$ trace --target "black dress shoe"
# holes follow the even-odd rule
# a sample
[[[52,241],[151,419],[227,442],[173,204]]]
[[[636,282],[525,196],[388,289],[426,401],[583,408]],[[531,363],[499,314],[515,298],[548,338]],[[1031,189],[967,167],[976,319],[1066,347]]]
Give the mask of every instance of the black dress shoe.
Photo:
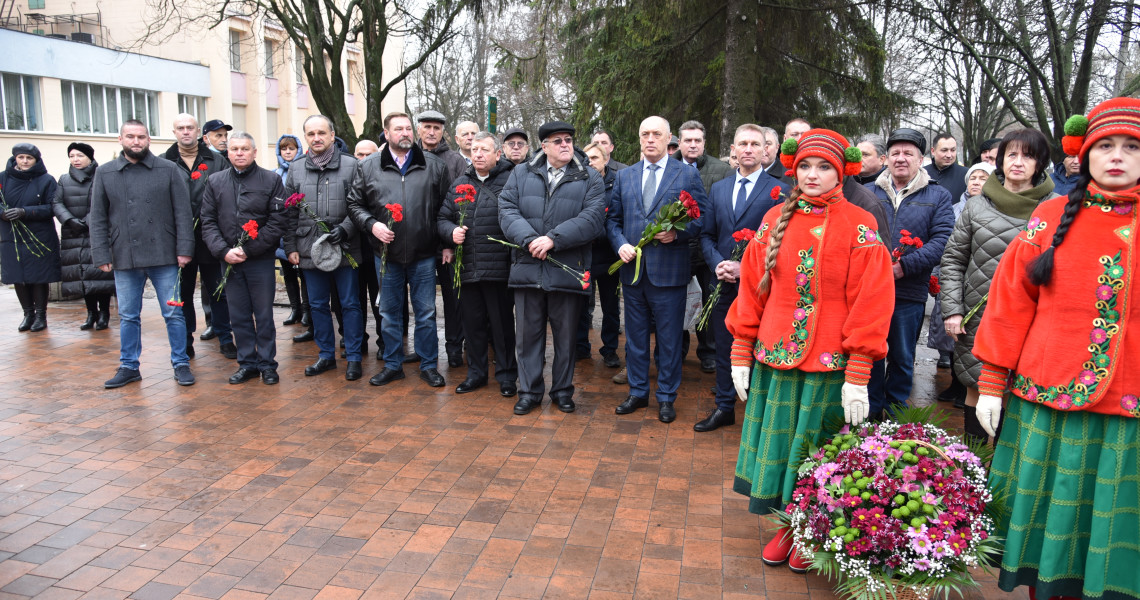
[[[648,407],[648,398],[640,398],[630,394],[627,399],[617,406],[615,410],[615,414],[623,415],[632,413],[638,409],[644,408]]]
[[[701,362],[700,368],[702,372],[709,373],[715,373],[716,369],[716,363],[715,358],[709,357],[701,359],[700,364]]]
[[[574,402],[571,396],[562,396],[555,399],[555,401],[560,411],[566,413],[573,413],[576,407]]]
[[[336,363],[335,359],[318,358],[318,360],[313,364],[305,368],[304,372],[306,376],[313,376],[318,375],[327,371],[336,369]]]
[[[213,326],[208,326],[203,332],[200,336],[199,339],[203,341],[207,341],[216,338],[217,336],[212,327]]]
[[[541,398],[520,397],[514,406],[513,411],[515,415],[526,415],[533,409],[541,406]]]
[[[256,368],[247,368],[243,367],[238,369],[229,379],[229,383],[234,385],[243,383],[252,379],[259,378],[261,374]]]
[[[517,393],[517,385],[513,382],[504,382],[500,384],[500,392],[503,397],[514,397]]]
[[[382,386],[397,380],[403,379],[405,376],[404,371],[385,368],[383,371],[372,377],[369,381],[370,384],[376,386]]]
[[[659,421],[666,423],[670,423],[674,421],[676,417],[676,413],[672,402],[663,402],[659,404]]]
[[[228,359],[233,360],[237,358],[237,353],[236,344],[232,343],[220,344],[220,351],[224,357]]]
[[[448,364],[450,368],[458,368],[463,366],[463,359],[461,355],[456,354],[454,355],[449,355],[448,360]]]
[[[360,379],[362,376],[362,366],[361,361],[349,361],[346,368],[345,379],[349,381],[354,381]]]
[[[297,335],[292,338],[293,343],[300,343],[309,342],[314,340],[314,334],[312,330],[309,330]]]
[[[487,385],[487,379],[467,379],[458,385],[455,390],[457,394],[469,393]]]
[[[707,432],[712,431],[721,427],[735,424],[735,415],[734,411],[726,411],[718,408],[709,413],[705,419],[695,424],[693,430],[699,432]]]
[[[435,368],[428,368],[420,371],[420,378],[432,387],[443,387],[445,384],[445,380]]]
[[[616,353],[609,353],[603,355],[603,363],[606,367],[611,368],[619,368],[621,364],[620,360]]]
[[[279,375],[276,369],[268,368],[270,369],[265,369],[260,372],[262,381],[265,385],[274,385],[279,383]]]

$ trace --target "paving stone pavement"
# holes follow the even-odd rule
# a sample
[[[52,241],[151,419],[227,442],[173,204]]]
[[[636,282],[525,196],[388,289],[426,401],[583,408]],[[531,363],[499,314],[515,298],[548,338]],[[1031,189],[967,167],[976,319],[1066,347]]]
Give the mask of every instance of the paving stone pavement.
[[[364,380],[346,383],[341,369],[308,379],[302,369],[316,358],[315,345],[290,343],[299,327],[277,327],[280,385],[226,384],[236,364],[221,357],[215,342],[196,342],[196,386],[179,388],[172,377],[164,329],[153,298],[144,305],[142,382],[115,391],[101,388],[117,367],[117,315],[109,332],[80,332],[81,302],[52,303],[48,331],[17,334],[18,306],[11,287],[0,288],[0,368],[0,598],[172,598],[321,598],[770,598],[774,600],[826,600],[834,597],[826,579],[762,565],[759,555],[772,530],[768,521],[748,513],[746,499],[730,491],[740,433],[739,426],[697,435],[691,425],[712,408],[712,375],[701,373],[693,356],[687,360],[674,424],[661,424],[653,408],[620,418],[612,410],[627,392],[597,358],[577,362],[578,410],[568,416],[549,406],[519,418],[494,385],[464,396],[453,393],[465,370],[441,368],[449,386],[435,390],[413,376],[379,389],[366,383],[382,364],[367,357]],[[945,372],[935,373],[930,351],[923,349],[917,376],[923,395],[945,386]],[[970,598],[1025,598],[1024,592],[1005,594],[986,576]]]

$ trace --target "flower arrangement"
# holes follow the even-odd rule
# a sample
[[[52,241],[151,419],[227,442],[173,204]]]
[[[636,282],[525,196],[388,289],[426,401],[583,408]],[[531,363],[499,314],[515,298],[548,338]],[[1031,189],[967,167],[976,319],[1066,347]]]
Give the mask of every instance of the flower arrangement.
[[[738,231],[733,234],[733,240],[737,243],[734,247],[729,260],[739,262],[741,259],[749,242],[755,237],[756,231],[745,228]],[[699,320],[697,324],[697,329],[701,331],[705,329],[713,308],[719,300],[723,281],[718,280],[717,284],[713,290],[704,306],[702,308]],[[778,194],[779,190],[777,187],[772,190]]]
[[[386,224],[389,229],[393,229],[395,224],[403,220],[403,206],[397,203],[390,203],[383,206],[388,212],[388,218]],[[385,243],[381,253],[380,266],[381,275],[386,272],[386,258],[389,244]]]
[[[289,209],[295,207],[302,211],[312,220],[317,224],[324,233],[328,233],[332,230],[324,220],[320,219],[305,200],[305,194],[297,192],[291,195],[284,201],[284,208]],[[342,252],[351,268],[356,269],[359,265],[349,252],[345,251],[342,247]]]
[[[243,231],[233,249],[240,249],[245,243],[258,237],[258,225],[256,221],[251,219],[241,226]],[[214,298],[219,299],[228,281],[228,279],[233,269],[233,265],[227,262],[226,269],[220,282],[214,292]]]
[[[476,190],[471,184],[462,184],[456,187],[455,193],[459,195],[455,199],[456,208],[458,212],[458,227],[463,228],[466,215],[465,204],[474,204],[476,197]],[[463,256],[463,243],[456,247],[454,263],[453,286],[458,297],[460,293],[461,283],[460,274],[462,266]]]
[[[928,283],[928,289],[931,296],[937,296],[941,290],[941,286],[939,277],[935,275],[931,275],[930,279]]]
[[[700,210],[697,201],[686,191],[682,190],[677,199],[660,209],[657,218],[647,225],[635,247],[636,255],[633,283],[636,283],[639,277],[642,248],[651,242],[658,233],[685,229],[691,221],[700,218]],[[608,273],[612,275],[620,269],[625,262],[619,259],[608,268]]]
[[[34,256],[41,257],[51,252],[51,248],[38,239],[22,219],[15,219],[8,222],[11,228],[14,239],[14,247],[17,261],[20,261],[20,246],[22,245],[28,248]],[[7,203],[3,194],[2,188],[0,188],[0,212],[6,212],[12,208]]]
[[[939,427],[933,408],[900,410],[900,422],[866,423],[854,428],[846,426],[820,448],[808,448],[808,456],[798,470],[798,480],[786,512],[782,514],[803,557],[808,558],[814,571],[838,578],[837,593],[858,600],[891,600],[900,589],[909,589],[922,598],[946,596],[977,585],[969,570],[980,567],[988,571],[990,558],[1000,552],[1000,542],[991,535],[1000,505],[987,487],[987,475],[984,463],[993,453],[980,443],[972,448]]]
[[[208,166],[205,164],[200,164],[195,171],[191,171],[190,178],[193,180],[197,180],[204,176],[206,171],[208,170]]]
[[[584,290],[589,288],[591,275],[589,270],[580,272],[559,261],[548,254],[546,260],[555,266],[563,270],[578,280]],[[518,250],[522,250],[520,246],[516,244],[489,236],[487,236],[487,239]]]
[[[898,263],[901,258],[906,252],[908,248],[920,249],[924,246],[922,240],[916,236],[914,236],[907,230],[904,229],[900,231],[901,235],[899,246],[892,251],[892,263]]]

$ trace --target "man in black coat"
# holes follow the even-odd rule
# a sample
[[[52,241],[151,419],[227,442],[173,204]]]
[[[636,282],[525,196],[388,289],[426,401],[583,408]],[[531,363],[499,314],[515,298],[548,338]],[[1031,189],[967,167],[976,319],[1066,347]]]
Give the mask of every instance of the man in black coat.
[[[196,249],[193,260],[181,270],[181,289],[185,291],[182,308],[187,330],[187,355],[194,357],[193,341],[197,323],[193,297],[199,270],[201,274],[202,286],[201,301],[208,328],[212,332],[208,338],[205,332],[202,339],[218,338],[221,353],[228,359],[235,359],[237,355],[229,320],[229,312],[224,291],[216,300],[212,294],[221,279],[222,265],[210,253],[202,239],[199,223],[202,197],[205,191],[208,177],[231,166],[222,153],[212,151],[199,134],[199,126],[195,117],[185,112],[175,117],[172,127],[176,142],[169,147],[163,156],[179,167],[179,173],[187,183],[190,194],[190,203],[195,224]]]
[[[953,202],[957,202],[962,196],[966,188],[965,177],[968,169],[957,162],[957,143],[954,137],[949,133],[944,132],[937,135],[933,141],[930,153],[931,162],[923,167],[934,181],[947,190],[950,194]]]
[[[229,141],[228,150],[232,168],[210,176],[202,199],[201,212],[202,237],[213,256],[231,266],[225,286],[232,328],[236,342],[239,368],[229,379],[230,384],[239,384],[259,376],[267,385],[278,384],[273,306],[276,289],[275,252],[285,231],[287,216],[284,209],[285,194],[280,175],[256,165],[256,143],[248,133],[234,132]],[[256,225],[256,235],[248,229],[251,222]]]

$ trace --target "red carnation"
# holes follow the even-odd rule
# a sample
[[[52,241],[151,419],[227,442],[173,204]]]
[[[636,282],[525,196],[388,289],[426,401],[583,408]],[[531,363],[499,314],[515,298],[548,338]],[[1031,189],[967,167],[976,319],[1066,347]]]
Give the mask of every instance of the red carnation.
[[[928,286],[929,287],[929,291],[932,296],[939,294],[941,289],[939,277],[932,275],[930,278]]]
[[[254,220],[249,220],[243,226],[242,224],[242,229],[246,232],[250,239],[256,239],[258,236],[258,223]]]
[[[403,217],[402,209],[402,205],[394,203],[389,204],[385,204],[384,207],[390,212],[393,222],[401,222]]]
[[[908,237],[912,235],[908,230],[903,229],[901,230],[900,231],[901,235],[905,237]]]
[[[461,195],[455,199],[455,203],[472,202],[474,201],[476,194],[475,188],[469,184],[461,184],[456,187],[455,193]]]
[[[202,164],[198,166],[198,170],[203,172],[208,170],[208,166],[206,164]]]
[[[195,171],[190,174],[191,179],[194,180],[198,180],[202,176],[201,172]]]
[[[756,235],[754,230],[745,228],[738,231],[733,234],[733,240],[736,242],[744,242],[750,240]]]
[[[590,279],[590,273],[588,270],[584,272],[583,278],[582,280],[587,283]]]
[[[774,187],[771,191],[770,196],[773,200],[777,200],[779,199],[781,195],[781,191],[779,187]]]

